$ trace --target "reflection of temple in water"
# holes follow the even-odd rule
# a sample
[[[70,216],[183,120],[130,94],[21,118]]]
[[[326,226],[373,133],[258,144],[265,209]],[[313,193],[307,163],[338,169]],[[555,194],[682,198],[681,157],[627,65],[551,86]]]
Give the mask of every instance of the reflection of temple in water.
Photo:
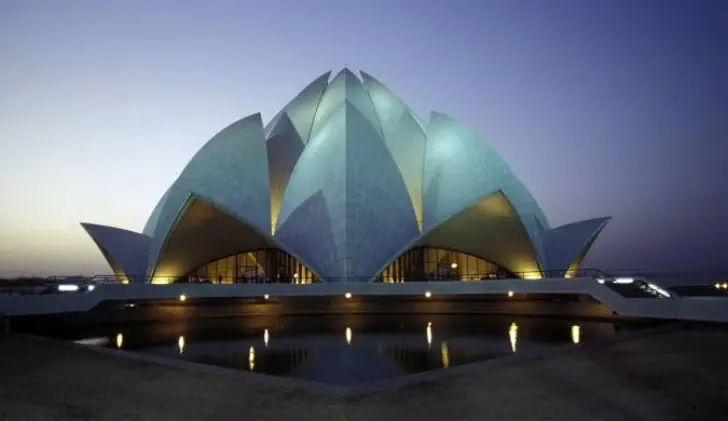
[[[285,349],[277,350],[261,346],[241,350],[241,352],[230,355],[219,356],[208,354],[199,357],[196,361],[203,364],[214,365],[274,375],[281,375],[289,373],[295,370],[315,355],[317,350],[316,348],[303,348]]]
[[[387,346],[380,346],[378,350],[381,355],[396,363],[403,372],[409,374],[429,370],[465,364],[495,358],[502,355],[489,352],[482,352],[449,346],[444,342],[439,346],[433,346],[430,350],[424,349],[410,348]]]

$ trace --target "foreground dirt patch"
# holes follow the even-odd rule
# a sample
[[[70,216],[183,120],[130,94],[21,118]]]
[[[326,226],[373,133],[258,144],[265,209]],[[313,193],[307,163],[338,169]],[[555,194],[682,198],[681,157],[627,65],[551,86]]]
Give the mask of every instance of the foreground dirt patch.
[[[473,370],[467,374],[352,398],[346,398],[280,387],[241,377],[230,378],[182,370],[140,361],[129,360],[52,342],[12,336],[0,337],[0,420],[266,420],[485,420],[695,420],[728,420],[728,328],[693,327],[602,347],[579,350],[552,358]]]

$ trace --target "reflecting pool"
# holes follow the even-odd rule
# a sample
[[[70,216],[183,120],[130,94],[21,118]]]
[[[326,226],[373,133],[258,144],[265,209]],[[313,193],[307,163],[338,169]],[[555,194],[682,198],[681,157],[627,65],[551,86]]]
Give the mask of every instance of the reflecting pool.
[[[613,337],[623,331],[639,328],[632,325],[621,326],[608,322],[559,319],[495,316],[393,316],[316,316],[195,320],[171,324],[138,324],[122,327],[103,327],[80,332],[57,333],[53,335],[93,346],[101,346],[266,374],[289,377],[340,385],[349,385],[407,374],[456,366],[515,354],[533,356],[558,346],[570,344],[576,346],[593,340]]]

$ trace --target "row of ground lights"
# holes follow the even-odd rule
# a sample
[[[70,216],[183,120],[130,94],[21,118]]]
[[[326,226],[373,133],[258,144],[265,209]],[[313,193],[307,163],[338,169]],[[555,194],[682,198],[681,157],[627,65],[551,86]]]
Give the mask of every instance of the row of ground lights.
[[[179,301],[184,302],[187,300],[187,295],[183,294],[179,296]],[[425,291],[424,296],[428,299],[432,297],[432,291]],[[343,296],[347,299],[350,299],[354,296],[350,292],[346,292]],[[514,291],[510,290],[507,292],[507,296],[510,298],[514,296]],[[270,294],[264,294],[263,298],[267,300],[270,298]],[[723,288],[728,288],[728,284],[723,284]],[[719,288],[719,284],[716,284],[716,288]]]
[[[728,290],[728,282],[723,282],[725,283],[717,283],[713,286],[717,289],[721,289]]]

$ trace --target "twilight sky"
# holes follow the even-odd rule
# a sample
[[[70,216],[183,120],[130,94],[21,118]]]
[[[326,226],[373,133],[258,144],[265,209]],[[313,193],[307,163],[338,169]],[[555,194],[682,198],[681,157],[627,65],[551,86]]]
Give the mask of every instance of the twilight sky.
[[[328,70],[364,70],[376,76],[424,118],[435,109],[475,127],[503,156],[541,204],[553,226],[597,216],[614,216],[583,266],[607,269],[637,268],[660,271],[728,269],[728,176],[723,164],[728,157],[728,1],[716,0],[500,0],[279,0],[153,0],[97,1],[0,0],[0,276],[27,274],[110,274],[102,255],[78,223],[83,220],[140,231],[156,202],[197,150],[218,131],[238,118],[260,111],[266,122],[311,80]]]

